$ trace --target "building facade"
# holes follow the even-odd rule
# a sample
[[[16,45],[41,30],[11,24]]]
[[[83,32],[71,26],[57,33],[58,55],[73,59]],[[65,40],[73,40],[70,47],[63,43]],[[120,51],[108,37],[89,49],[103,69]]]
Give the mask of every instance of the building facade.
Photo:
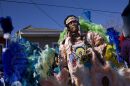
[[[29,27],[26,27],[18,32],[18,33],[21,37],[25,38],[30,41],[34,43],[38,44],[39,47],[43,49],[46,44],[47,44],[51,47],[53,47],[57,46],[57,44],[60,34],[62,31],[60,30],[55,29],[41,28],[34,28],[31,26],[27,26]]]

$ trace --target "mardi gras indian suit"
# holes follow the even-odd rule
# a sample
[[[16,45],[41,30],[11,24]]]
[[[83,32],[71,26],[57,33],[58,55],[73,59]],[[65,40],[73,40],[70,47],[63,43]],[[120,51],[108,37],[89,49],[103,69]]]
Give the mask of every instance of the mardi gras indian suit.
[[[67,64],[71,78],[72,83],[73,83],[77,86],[121,86],[126,85],[124,86],[129,86],[130,84],[126,79],[130,80],[129,79],[129,77],[125,75],[128,74],[130,74],[129,69],[125,69],[123,68],[124,64],[118,62],[118,61],[116,58],[115,48],[112,43],[111,45],[107,38],[109,37],[106,33],[105,29],[100,25],[94,24],[81,19],[80,22],[80,24],[81,28],[87,28],[86,31],[87,31],[85,34],[86,37],[83,38],[77,37],[75,42],[73,44],[71,41],[71,37],[68,36],[65,29],[61,34],[61,38],[60,40],[64,41],[64,44],[60,44],[60,50],[64,59]],[[64,38],[65,40],[61,39]],[[82,29],[84,30],[86,29]],[[120,82],[121,81],[123,82]]]

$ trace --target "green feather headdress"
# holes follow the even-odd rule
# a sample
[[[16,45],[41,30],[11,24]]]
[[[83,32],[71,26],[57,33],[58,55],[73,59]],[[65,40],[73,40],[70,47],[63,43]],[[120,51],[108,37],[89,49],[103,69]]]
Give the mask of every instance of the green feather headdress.
[[[83,18],[80,17],[79,20],[81,29],[84,31],[89,31],[97,33],[103,37],[106,42],[108,42],[106,34],[106,29],[100,24],[96,24],[83,19]]]
[[[106,34],[106,29],[100,24],[96,24],[83,19],[83,18],[80,17],[79,20],[81,30],[85,32],[92,31],[90,32],[95,32],[99,34],[103,37],[106,42],[108,42],[108,40]],[[60,36],[58,42],[59,44],[64,40],[67,35],[67,29],[65,28],[63,32],[60,33]]]

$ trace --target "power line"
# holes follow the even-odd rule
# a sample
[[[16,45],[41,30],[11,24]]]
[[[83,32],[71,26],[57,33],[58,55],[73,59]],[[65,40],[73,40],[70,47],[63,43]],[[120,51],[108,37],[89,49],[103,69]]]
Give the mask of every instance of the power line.
[[[121,14],[121,12],[108,11],[104,10],[91,9],[79,7],[66,6],[58,5],[53,5],[40,3],[28,2],[21,1],[23,2],[19,1],[15,1],[5,0],[0,0],[0,1],[7,2],[19,3],[30,4],[41,5],[50,6],[57,7],[68,8],[77,9],[88,10],[93,11],[104,12],[108,13]]]
[[[54,22],[60,27],[62,28],[62,25],[61,25],[53,18],[46,12],[40,7],[36,4],[33,4],[34,6],[42,12]],[[33,1],[31,0],[30,1],[33,3]]]

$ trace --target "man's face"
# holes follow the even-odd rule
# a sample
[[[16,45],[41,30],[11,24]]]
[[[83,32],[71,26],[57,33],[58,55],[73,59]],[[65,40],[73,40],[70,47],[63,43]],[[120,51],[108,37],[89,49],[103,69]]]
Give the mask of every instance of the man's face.
[[[68,25],[70,32],[74,32],[72,33],[78,32],[79,28],[78,27],[78,22],[76,21],[71,21],[71,23],[70,21]]]

